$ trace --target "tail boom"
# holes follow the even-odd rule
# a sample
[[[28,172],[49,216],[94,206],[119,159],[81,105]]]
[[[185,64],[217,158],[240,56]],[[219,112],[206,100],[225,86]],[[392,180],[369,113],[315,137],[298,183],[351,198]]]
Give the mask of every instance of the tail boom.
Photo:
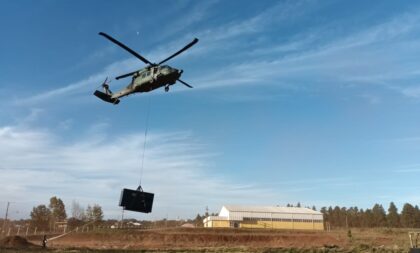
[[[113,97],[109,94],[104,93],[100,91],[96,90],[93,94],[102,100],[106,102],[114,104],[117,104],[121,101],[117,98],[111,98]]]

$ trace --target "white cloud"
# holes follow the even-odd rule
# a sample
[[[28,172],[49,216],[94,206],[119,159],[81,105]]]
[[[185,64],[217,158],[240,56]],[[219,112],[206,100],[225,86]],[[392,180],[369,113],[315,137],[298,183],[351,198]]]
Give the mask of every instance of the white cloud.
[[[56,195],[63,199],[69,208],[72,200],[76,199],[85,206],[90,203],[97,203],[103,206],[107,217],[116,218],[119,214],[118,200],[121,188],[136,188],[140,177],[140,160],[144,137],[143,133],[135,133],[111,137],[104,134],[74,140],[70,143],[61,142],[59,137],[47,130],[27,129],[9,126],[0,128],[0,168],[1,182],[0,201],[8,201],[21,202],[20,216],[24,218],[35,204],[47,203],[50,197]],[[148,138],[143,175],[143,188],[156,194],[153,214],[147,216],[141,215],[135,216],[144,218],[163,217],[170,211],[170,218],[183,217],[192,217],[207,205],[215,209],[226,203],[238,202],[249,203],[248,196],[257,194],[263,197],[253,201],[267,203],[274,198],[274,193],[252,184],[242,184],[212,173],[208,163],[215,155],[205,149],[204,145],[197,140],[191,132],[174,132],[172,133],[152,133]]]

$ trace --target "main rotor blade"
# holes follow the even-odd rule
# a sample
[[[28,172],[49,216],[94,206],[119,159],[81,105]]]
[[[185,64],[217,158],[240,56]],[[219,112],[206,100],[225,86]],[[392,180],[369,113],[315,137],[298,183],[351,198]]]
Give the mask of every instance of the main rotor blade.
[[[142,61],[147,64],[154,65],[151,62],[142,56],[140,55],[136,52],[125,45],[107,34],[102,32],[100,32],[99,35],[101,35],[105,37],[111,41],[124,49]]]
[[[185,82],[180,79],[177,79],[177,80],[186,86],[190,88],[194,88],[192,86]]]
[[[136,72],[138,72],[138,71],[134,71],[132,72],[118,76],[114,79],[120,80],[119,79],[134,75]]]
[[[188,49],[198,42],[198,39],[196,38],[194,38],[194,40],[188,44],[183,48],[172,55],[164,60],[162,60],[162,61],[157,64],[160,65],[165,62],[169,60],[178,55],[184,51]]]

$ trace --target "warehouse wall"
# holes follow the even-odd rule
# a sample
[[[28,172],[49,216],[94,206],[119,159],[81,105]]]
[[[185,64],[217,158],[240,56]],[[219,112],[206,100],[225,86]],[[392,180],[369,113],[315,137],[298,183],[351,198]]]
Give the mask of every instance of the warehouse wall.
[[[274,207],[242,206],[223,206],[218,216],[213,216],[207,217],[204,221],[204,227],[220,227],[243,228],[290,229],[315,230],[324,230],[323,219],[323,214],[308,208],[282,207]]]
[[[274,222],[268,221],[236,221],[233,223],[237,223],[239,228],[245,228],[280,229],[286,229],[319,230],[324,230],[323,222],[316,222],[312,223],[308,222],[294,222],[272,221]],[[230,221],[224,220],[219,221],[209,221],[203,226],[211,228],[224,228],[233,227]]]
[[[230,222],[227,220],[211,220],[204,224],[205,227],[222,228],[226,228],[230,227]]]
[[[307,220],[322,220],[324,215],[320,214],[312,214],[290,213],[273,213],[251,212],[238,212],[234,211],[236,212],[230,212],[226,215],[224,216],[231,220],[241,220],[245,218],[249,218],[276,219],[288,219],[292,220],[292,219],[296,220],[300,219]],[[221,216],[223,215],[218,215]]]
[[[225,228],[234,227],[234,224],[236,224],[238,228],[245,228],[278,229],[295,229],[300,230],[298,229],[307,230],[324,230],[324,226],[322,220],[307,221],[309,220],[301,221],[280,221],[258,220],[253,220],[236,221],[222,220],[213,220],[207,221],[204,225],[204,227],[215,228]]]
[[[324,230],[323,222],[295,222],[273,221],[264,221],[260,220],[262,221],[241,221],[240,223],[240,227],[243,228],[256,228],[277,229],[293,229],[314,230]]]

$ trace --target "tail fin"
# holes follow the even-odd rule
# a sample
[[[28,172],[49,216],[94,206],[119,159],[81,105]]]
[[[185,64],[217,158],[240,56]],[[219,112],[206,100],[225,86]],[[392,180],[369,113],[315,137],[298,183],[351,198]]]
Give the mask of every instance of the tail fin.
[[[96,96],[102,100],[106,102],[114,104],[117,104],[121,101],[118,99],[114,98],[113,99],[111,95],[104,93],[100,91],[96,90],[94,93],[95,97]]]

